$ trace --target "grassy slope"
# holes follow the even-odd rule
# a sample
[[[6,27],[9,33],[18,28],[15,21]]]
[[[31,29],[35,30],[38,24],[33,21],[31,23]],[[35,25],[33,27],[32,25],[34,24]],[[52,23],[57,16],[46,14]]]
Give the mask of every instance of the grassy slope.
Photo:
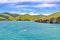
[[[57,12],[48,16],[50,18],[56,18],[60,16],[60,12]]]
[[[40,19],[44,20],[52,18],[56,18],[60,16],[60,12],[55,12],[57,13],[54,13],[50,15],[47,16],[43,15],[28,15],[30,14],[20,15],[15,17],[14,18],[12,14],[6,13],[0,14],[0,19],[7,19],[7,18],[4,18],[5,16],[10,18],[8,18],[10,20],[19,20],[17,19],[26,20],[33,20]]]
[[[20,18],[22,20],[32,20],[36,19],[32,16],[28,14],[24,14],[26,15],[21,15]]]
[[[57,13],[54,13],[50,15],[42,17],[40,18],[43,20],[50,19],[51,18],[55,18],[60,17],[60,12],[55,12]]]

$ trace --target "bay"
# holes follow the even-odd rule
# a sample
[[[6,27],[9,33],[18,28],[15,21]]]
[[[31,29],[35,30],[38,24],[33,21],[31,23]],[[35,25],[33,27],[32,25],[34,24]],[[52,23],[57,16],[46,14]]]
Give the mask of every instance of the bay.
[[[0,21],[0,40],[60,40],[60,24],[53,24],[43,23],[39,23],[31,21]]]

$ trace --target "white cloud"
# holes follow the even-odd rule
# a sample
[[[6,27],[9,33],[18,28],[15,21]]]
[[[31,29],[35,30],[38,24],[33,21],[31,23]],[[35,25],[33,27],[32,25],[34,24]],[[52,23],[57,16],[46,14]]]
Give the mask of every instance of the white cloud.
[[[30,13],[29,14],[30,15],[40,15],[40,13]],[[27,14],[29,13],[20,13],[20,15],[21,15]],[[42,14],[41,12],[42,15],[46,15],[47,16],[51,14]]]
[[[34,5],[30,6],[26,5],[16,5],[17,8],[22,7],[56,7],[58,5],[56,4],[37,4],[39,5]]]
[[[28,14],[31,15],[40,15],[37,13],[31,12],[29,13],[20,13],[20,15]]]
[[[8,2],[8,0],[0,0],[0,3],[4,3]]]
[[[0,3],[13,3],[20,2],[20,0],[0,0]]]
[[[10,3],[21,2],[49,2],[47,3],[52,2],[59,2],[60,0],[0,0],[0,3]]]
[[[40,14],[32,13],[34,14],[29,14],[30,15],[38,15]],[[20,15],[28,14],[28,13],[20,13]]]
[[[36,7],[53,7],[57,5],[58,4],[40,4],[38,5],[34,6]]]
[[[50,13],[44,14],[46,13],[37,13],[31,12],[28,14],[33,15],[40,15],[40,14],[48,16],[46,15],[50,15]]]
[[[51,14],[44,14],[42,15],[47,15],[47,16]]]
[[[33,15],[40,15],[37,13],[31,12],[28,14]]]
[[[23,7],[56,7],[58,5],[56,4],[49,4],[49,2],[55,2],[60,1],[60,0],[0,0],[0,3],[11,3],[7,5],[10,7],[18,8]],[[34,5],[31,6],[27,5],[17,5],[14,3],[19,2],[27,2],[25,1],[30,2],[42,2],[42,4]],[[47,3],[44,3],[45,2]]]
[[[16,8],[24,7],[28,7],[30,6],[24,5],[16,5]]]
[[[23,14],[35,15],[40,15],[40,14],[48,16],[49,15],[51,14],[49,13],[45,14],[47,13],[36,13],[32,12],[28,13],[24,13],[14,12],[9,12],[15,14],[25,15]]]

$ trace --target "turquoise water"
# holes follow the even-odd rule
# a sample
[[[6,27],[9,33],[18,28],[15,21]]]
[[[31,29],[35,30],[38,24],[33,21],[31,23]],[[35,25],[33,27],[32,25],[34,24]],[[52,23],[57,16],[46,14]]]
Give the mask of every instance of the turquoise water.
[[[0,22],[0,40],[60,40],[60,24],[50,24],[42,23],[38,23],[30,21],[8,21],[10,22],[7,21],[5,22]]]

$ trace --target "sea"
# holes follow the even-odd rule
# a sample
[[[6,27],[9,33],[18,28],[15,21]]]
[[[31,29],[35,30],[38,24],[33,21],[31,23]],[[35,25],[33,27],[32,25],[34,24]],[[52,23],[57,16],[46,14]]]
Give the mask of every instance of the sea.
[[[40,23],[32,21],[0,21],[0,40],[60,40],[60,24],[54,24],[44,23]]]

